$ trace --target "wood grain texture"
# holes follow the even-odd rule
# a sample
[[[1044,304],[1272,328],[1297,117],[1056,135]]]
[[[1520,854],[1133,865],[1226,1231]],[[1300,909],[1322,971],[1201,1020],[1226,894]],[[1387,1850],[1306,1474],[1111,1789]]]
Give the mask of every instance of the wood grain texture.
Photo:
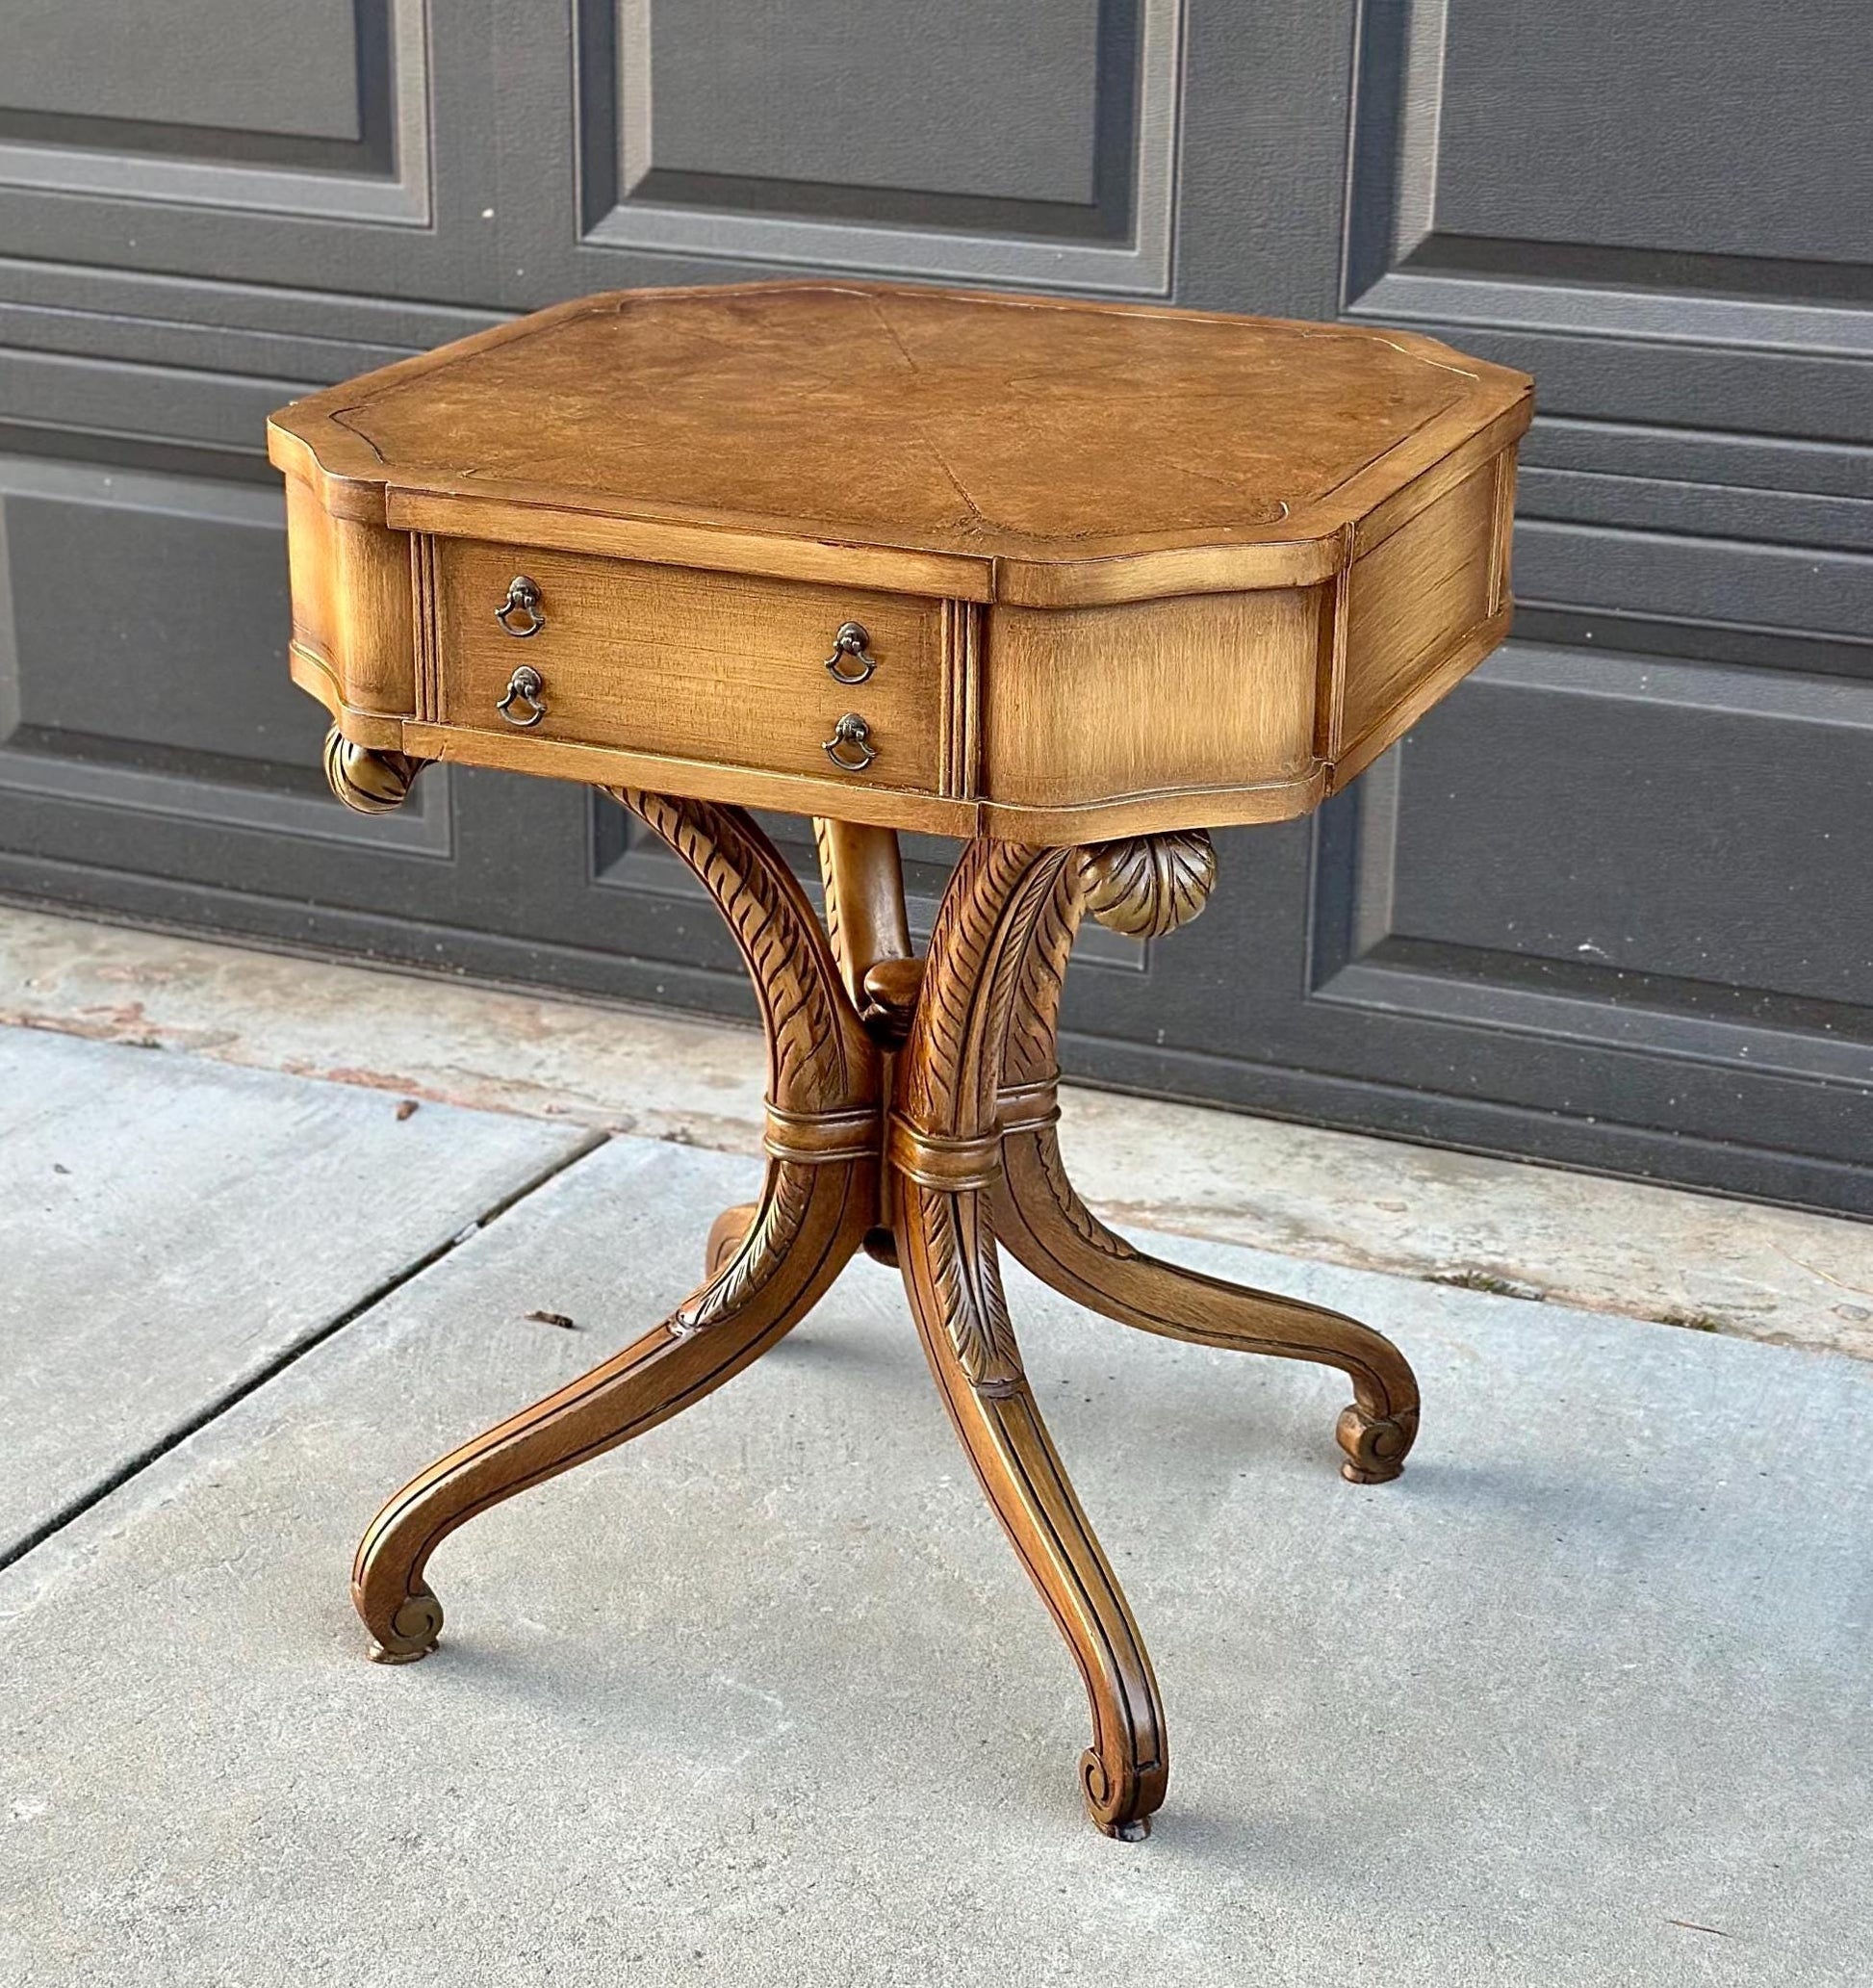
[[[289,579],[293,602],[293,648],[326,673],[341,703],[362,712],[398,715],[413,712],[414,656],[408,543],[400,534],[328,514],[309,485],[290,478],[287,484]]]
[[[437,561],[437,540],[428,533],[415,533],[409,539],[412,613],[415,653],[414,690],[414,715],[419,722],[435,723],[443,719],[445,668],[439,630]]]
[[[928,790],[900,788],[841,774],[824,762],[819,775],[541,736],[539,731],[498,733],[479,727],[432,726],[404,722],[394,735],[414,758],[512,770],[599,787],[646,787],[673,794],[808,816],[827,816],[963,839],[976,832],[986,812],[983,803],[952,800]],[[1136,811],[1116,808],[1112,812],[1122,825]],[[356,730],[350,715],[339,713],[348,736]]]
[[[945,602],[942,646],[944,664],[942,701],[944,727],[938,784],[943,795],[960,799],[973,799],[981,790],[981,684],[982,612],[975,604],[964,601]]]
[[[1414,682],[1452,653],[1471,631],[1489,620],[1499,525],[1497,470],[1486,461],[1354,562],[1348,577],[1346,682],[1336,747],[1356,741],[1408,693]]]
[[[1158,602],[1059,610],[996,606],[988,610],[984,658],[983,791],[1001,807],[1057,809],[1202,787],[1286,789],[1311,774],[1321,601],[1318,588],[1232,594],[1194,594]]]
[[[530,502],[475,496],[441,497],[393,490],[387,496],[384,514],[395,529],[494,541],[517,541],[561,551],[715,571],[929,595],[979,602],[994,597],[994,569],[991,560],[891,547],[871,547],[826,539],[804,539],[782,530],[727,532],[710,527],[561,510]]]
[[[1513,612],[1505,603],[1496,613],[1467,630],[1452,646],[1436,655],[1409,677],[1393,702],[1384,706],[1362,733],[1343,743],[1327,770],[1329,791],[1339,791],[1401,736],[1443,697],[1508,637]]]
[[[701,532],[783,561],[787,544],[977,561],[991,568],[998,598],[1050,604],[1310,582],[1323,577],[1296,548],[1335,545],[1343,529],[1491,420],[1526,418],[1527,379],[1408,333],[979,293],[823,281],[620,293],[577,300],[304,400],[273,420],[275,461],[328,490],[328,503],[440,532],[486,531],[489,503],[524,503],[565,520],[609,519]],[[668,542],[680,564],[709,563],[694,536]]]
[[[517,666],[526,665],[541,675],[546,711],[533,736],[874,786],[937,788],[947,619],[937,601],[550,553],[470,541],[441,541],[437,560],[437,643],[448,663],[440,714],[444,724],[514,736],[497,708]],[[823,667],[845,622],[862,623],[878,666],[863,684],[840,684]],[[538,582],[544,625],[534,636],[517,640],[495,620],[512,579],[523,574]],[[865,718],[877,759],[860,773],[839,773],[823,748],[847,711]]]

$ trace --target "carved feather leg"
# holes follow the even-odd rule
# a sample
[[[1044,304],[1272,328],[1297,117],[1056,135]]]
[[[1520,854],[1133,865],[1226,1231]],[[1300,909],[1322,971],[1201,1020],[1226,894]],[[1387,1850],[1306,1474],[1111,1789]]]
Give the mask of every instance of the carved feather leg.
[[[1140,1252],[1088,1211],[1062,1169],[1055,1133],[1050,1127],[1011,1134],[1003,1145],[1004,1178],[995,1196],[994,1221],[1000,1241],[1030,1272],[1073,1300],[1116,1320],[1162,1335],[1211,1346],[1303,1360],[1339,1368],[1351,1379],[1356,1401],[1343,1412],[1336,1433],[1344,1451],[1343,1472],[1351,1482],[1376,1483],[1398,1476],[1416,1432],[1420,1406],[1415,1380],[1402,1355],[1383,1336],[1348,1317],[1299,1301],[1235,1285]]]
[[[909,1189],[903,1204],[900,1241],[905,1276],[918,1328],[943,1400],[979,1480],[1027,1572],[1053,1615],[1083,1675],[1092,1717],[1093,1739],[1080,1762],[1081,1789],[1093,1820],[1105,1833],[1129,1840],[1142,1839],[1167,1792],[1168,1763],[1163,1711],[1150,1663],[1128,1605],[1067,1478],[1019,1365],[990,1386],[972,1381],[959,1345],[970,1337],[972,1314],[1000,1301],[992,1244],[979,1221],[941,1206],[967,1199]],[[952,1224],[968,1231],[969,1263],[960,1278],[944,1266],[960,1246],[936,1239]]]
[[[745,1239],[759,1212],[759,1203],[733,1204],[717,1216],[708,1232],[705,1252],[706,1277],[713,1278],[732,1256]]]
[[[1000,1284],[988,1191],[997,1167],[996,1097],[1009,998],[1032,923],[1068,855],[980,840],[966,848],[939,912],[915,1020],[896,1066],[895,1109],[886,1151],[899,1176],[898,1233],[907,1288],[932,1370],[977,1477],[1073,1655],[1089,1694],[1094,1740],[1080,1761],[1081,1789],[1097,1827],[1119,1838],[1142,1839],[1167,1792],[1167,1751],[1162,1708],[1150,1663],[1129,1608],[1060,1461],[1025,1378]]]
[[[393,1498],[366,1531],[353,1569],[352,1600],[375,1641],[376,1661],[409,1662],[434,1649],[443,1610],[423,1579],[427,1560],[442,1538],[480,1511],[656,1426],[714,1390],[783,1337],[828,1288],[863,1235],[874,1191],[857,1162],[819,1167],[772,1164],[760,1215],[735,1256],[667,1320],[603,1364],[429,1466]]]
[[[771,843],[740,810],[621,790],[616,795],[694,869],[730,924],[755,982],[767,1042],[770,1159],[761,1201],[719,1266],[673,1316],[603,1365],[431,1465],[394,1497],[366,1533],[353,1568],[353,1599],[386,1662],[411,1661],[433,1649],[443,1615],[423,1578],[429,1554],[449,1532],[488,1507],[652,1428],[721,1384],[782,1337],[808,1310],[860,1244],[877,1210],[881,1061],[853,1010],[811,906]]]
[[[1113,1318],[1168,1337],[1332,1365],[1348,1374],[1356,1396],[1336,1426],[1344,1475],[1355,1483],[1378,1483],[1398,1476],[1417,1433],[1420,1396],[1409,1364],[1389,1339],[1347,1317],[1296,1300],[1241,1287],[1144,1255],[1100,1222],[1084,1204],[1062,1166],[1054,1123],[1058,1011],[1067,958],[1082,912],[1094,908],[1102,889],[1110,907],[1116,879],[1128,865],[1153,905],[1168,905],[1174,892],[1151,881],[1170,865],[1134,854],[1126,866],[1099,863],[1095,852],[1079,869],[1065,868],[1033,927],[1010,1016],[1002,1113],[1002,1170],[994,1190],[994,1222],[1000,1239],[1026,1268],[1065,1295]],[[1148,929],[1166,930],[1162,916]]]

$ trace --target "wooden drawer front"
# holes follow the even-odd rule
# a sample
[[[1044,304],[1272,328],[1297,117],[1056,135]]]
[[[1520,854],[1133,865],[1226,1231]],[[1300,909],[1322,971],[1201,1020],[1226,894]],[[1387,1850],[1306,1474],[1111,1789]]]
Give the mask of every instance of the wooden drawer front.
[[[419,588],[433,591],[434,648],[419,660],[419,702],[432,702],[437,722],[523,739],[531,736],[887,787],[938,789],[945,642],[952,620],[941,601],[457,540],[418,541]],[[863,684],[839,684],[824,666],[846,621],[863,625],[877,667]],[[860,771],[835,772],[823,746],[847,712],[863,718],[876,758]],[[535,670],[546,715],[533,727],[515,727],[498,709],[517,667]],[[523,639],[496,621],[517,575],[537,582],[542,628]]]

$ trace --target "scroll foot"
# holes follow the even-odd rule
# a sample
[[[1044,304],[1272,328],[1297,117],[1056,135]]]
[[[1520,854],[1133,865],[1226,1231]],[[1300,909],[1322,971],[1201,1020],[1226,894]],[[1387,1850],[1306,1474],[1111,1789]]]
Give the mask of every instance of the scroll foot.
[[[1348,1405],[1342,1412],[1336,1428],[1336,1439],[1346,1455],[1341,1473],[1350,1483],[1369,1485],[1389,1482],[1398,1477],[1417,1433],[1419,1415],[1415,1407],[1385,1417],[1369,1414],[1356,1405]]]
[[[1151,1814],[1139,1812],[1138,1775],[1122,1769],[1116,1774],[1094,1747],[1089,1747],[1081,1756],[1079,1772],[1082,1792],[1090,1817],[1101,1833],[1120,1842],[1143,1842],[1151,1835]]]
[[[1242,1287],[1144,1254],[1101,1223],[1081,1201],[1062,1166],[1054,1128],[1050,1124],[1006,1133],[1003,1142],[1004,1174],[994,1192],[998,1239],[1028,1270],[1065,1295],[1114,1319],[1160,1335],[1227,1350],[1243,1351],[1338,1367],[1349,1377],[1358,1399],[1339,1418],[1335,1435],[1347,1458],[1343,1472],[1351,1482],[1373,1484],[1398,1477],[1419,1427],[1419,1397],[1415,1378],[1403,1355],[1384,1336],[1354,1320],[1296,1299]]]
[[[413,1592],[385,1618],[380,1608],[372,1612],[379,1618],[366,1622],[375,1639],[369,1654],[371,1661],[386,1665],[401,1665],[420,1661],[436,1650],[444,1618],[442,1607],[425,1585]]]

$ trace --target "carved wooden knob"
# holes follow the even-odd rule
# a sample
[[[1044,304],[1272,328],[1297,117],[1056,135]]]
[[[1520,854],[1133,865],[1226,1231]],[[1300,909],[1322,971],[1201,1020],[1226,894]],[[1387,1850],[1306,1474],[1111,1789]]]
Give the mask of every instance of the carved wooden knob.
[[[367,814],[387,813],[404,802],[423,762],[398,752],[373,750],[352,743],[335,726],[327,733],[323,752],[323,764],[329,787],[336,797],[350,810]]]
[[[1141,941],[1166,935],[1195,917],[1203,909],[1217,877],[1216,856],[1208,832],[1196,830],[1166,833],[1091,845],[1083,853],[1081,872],[1088,913],[1102,925]]]

